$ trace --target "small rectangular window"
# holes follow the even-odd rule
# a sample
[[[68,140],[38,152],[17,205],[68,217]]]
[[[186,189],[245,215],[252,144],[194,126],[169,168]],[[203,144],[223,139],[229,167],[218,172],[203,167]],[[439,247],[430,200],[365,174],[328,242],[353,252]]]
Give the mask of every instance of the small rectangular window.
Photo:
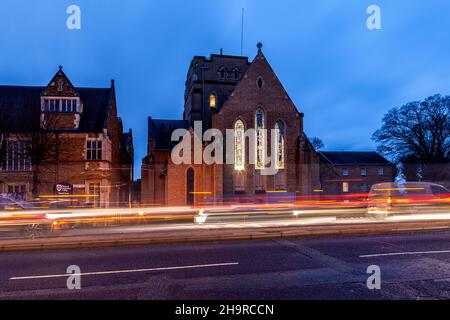
[[[379,168],[378,170],[378,174],[379,176],[383,176],[384,174],[384,168]]]
[[[365,168],[361,168],[360,171],[361,176],[367,176],[367,169]]]
[[[88,140],[86,146],[86,160],[93,160],[95,161],[102,160],[102,143],[101,141],[93,140]]]
[[[360,186],[361,192],[367,192],[369,188],[368,189],[368,184],[366,182],[362,182]]]
[[[349,176],[349,169],[348,168],[344,168],[343,171],[343,176]]]
[[[6,153],[0,168],[1,171],[19,172],[30,171],[30,159],[27,153],[26,144],[24,141],[8,141],[6,145]]]
[[[217,99],[215,94],[211,94],[210,97],[210,108],[215,109],[217,106]]]
[[[349,183],[347,182],[343,182],[342,187],[343,194],[344,193],[348,193],[349,191]]]

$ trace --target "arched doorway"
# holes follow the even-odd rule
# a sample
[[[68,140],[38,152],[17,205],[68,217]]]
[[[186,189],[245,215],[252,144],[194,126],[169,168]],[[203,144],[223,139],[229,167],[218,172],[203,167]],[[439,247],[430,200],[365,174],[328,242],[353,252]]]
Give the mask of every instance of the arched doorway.
[[[186,188],[187,192],[186,197],[186,204],[189,206],[193,206],[194,204],[195,181],[195,172],[193,168],[189,168],[187,171],[186,176]]]

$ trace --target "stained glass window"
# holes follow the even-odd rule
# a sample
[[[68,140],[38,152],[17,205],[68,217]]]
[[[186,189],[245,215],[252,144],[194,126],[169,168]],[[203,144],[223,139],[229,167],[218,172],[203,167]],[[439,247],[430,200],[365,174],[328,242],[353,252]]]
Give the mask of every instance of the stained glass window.
[[[237,120],[235,124],[234,132],[235,140],[235,170],[240,171],[245,169],[245,129],[244,124],[241,120]]]
[[[282,121],[278,121],[275,126],[275,132],[276,150],[275,148],[276,156],[276,168],[279,169],[284,169],[285,165],[285,127],[283,122]]]
[[[256,110],[255,119],[256,141],[256,159],[255,168],[258,169],[263,169],[265,165],[265,133],[264,116],[264,112],[260,109]]]

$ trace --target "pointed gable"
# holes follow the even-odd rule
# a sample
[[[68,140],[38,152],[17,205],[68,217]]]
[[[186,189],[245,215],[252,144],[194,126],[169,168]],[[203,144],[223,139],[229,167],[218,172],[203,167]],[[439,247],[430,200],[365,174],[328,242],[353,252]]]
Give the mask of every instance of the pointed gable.
[[[69,97],[79,97],[79,93],[72,84],[60,66],[58,71],[51,80],[47,86],[41,94],[43,96],[52,96],[56,97],[60,96]]]
[[[224,104],[223,112],[233,111],[231,112],[243,111],[244,103],[252,104],[255,108],[258,103],[265,111],[292,112],[299,113],[280,81],[267,60],[261,49],[262,45],[258,43],[258,53],[241,80],[237,85],[230,97]],[[228,108],[237,108],[240,110],[225,110]]]

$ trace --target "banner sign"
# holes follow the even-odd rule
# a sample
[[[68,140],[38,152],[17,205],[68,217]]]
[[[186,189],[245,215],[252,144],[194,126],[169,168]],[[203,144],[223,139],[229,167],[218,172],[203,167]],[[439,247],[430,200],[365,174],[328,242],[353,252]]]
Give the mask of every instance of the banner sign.
[[[73,187],[71,184],[65,183],[58,183],[56,184],[55,185],[55,194],[58,195],[72,195],[73,193]]]

